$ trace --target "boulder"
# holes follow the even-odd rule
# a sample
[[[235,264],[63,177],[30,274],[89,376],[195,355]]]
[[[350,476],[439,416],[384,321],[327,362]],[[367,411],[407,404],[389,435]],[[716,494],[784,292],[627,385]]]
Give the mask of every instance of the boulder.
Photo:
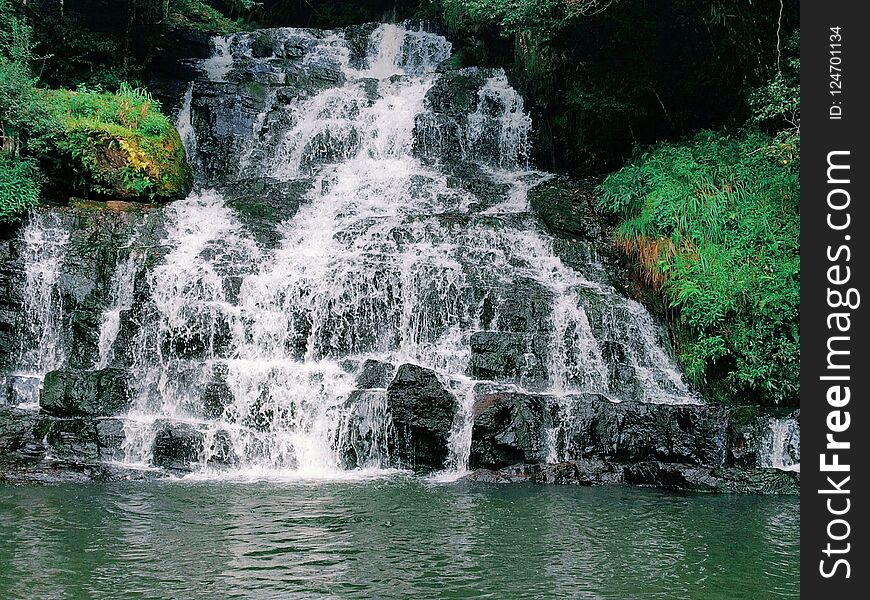
[[[203,434],[191,424],[173,421],[165,420],[154,423],[157,430],[152,451],[152,463],[157,466],[173,470],[189,470],[191,463],[198,461],[203,448]]]
[[[448,454],[448,441],[457,409],[456,399],[444,386],[434,371],[412,364],[402,364],[387,388],[387,403],[397,435],[395,455],[402,463],[421,467],[442,468]]]
[[[129,375],[125,370],[114,368],[107,368],[102,370],[90,371],[58,370],[49,372],[45,377],[44,384],[40,397],[40,408],[44,413],[58,417],[95,416],[111,416],[121,414],[129,409],[131,398],[128,386]]]
[[[471,466],[495,469],[518,462],[545,462],[549,456],[548,431],[554,427],[548,404],[551,398],[527,394],[491,392],[477,397],[473,409],[474,423],[472,433],[471,455],[469,461]]]
[[[551,234],[557,237],[596,242],[602,240],[602,230],[599,219],[594,212],[595,200],[589,186],[569,177],[562,176],[549,179],[529,190],[529,202],[531,207],[539,216]]]
[[[614,402],[599,394],[581,394],[559,398],[547,395],[522,393],[508,388],[480,387],[474,408],[475,418],[470,462],[473,467],[502,468],[516,462],[537,463],[546,461],[549,454],[624,462],[660,461],[721,468],[727,464],[730,421],[728,409],[720,406],[702,405],[676,405],[633,402]]]
[[[357,388],[361,390],[386,389],[390,383],[396,371],[395,366],[389,363],[372,359],[367,359],[363,364],[356,380]]]

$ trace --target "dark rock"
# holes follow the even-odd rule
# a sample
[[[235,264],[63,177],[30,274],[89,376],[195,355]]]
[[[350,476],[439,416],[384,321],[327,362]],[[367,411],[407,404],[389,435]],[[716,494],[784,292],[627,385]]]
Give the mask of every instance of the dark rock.
[[[109,418],[96,419],[96,436],[101,460],[119,460],[123,458],[122,447],[125,438],[123,422],[119,419]]]
[[[474,410],[475,419],[470,463],[474,467],[501,468],[517,462],[535,463],[544,462],[551,449],[548,434],[559,433],[555,449],[560,456],[590,458],[622,462],[660,461],[712,467],[725,467],[727,458],[730,421],[728,409],[719,406],[701,405],[676,405],[630,402],[615,402],[596,394],[577,395],[559,399],[546,395],[524,394],[509,390],[482,387],[479,391]]]
[[[278,226],[295,215],[311,185],[309,180],[282,181],[270,178],[263,177],[227,183],[221,187],[227,205],[233,208],[246,227],[253,233],[257,240],[267,247],[274,247],[281,241],[282,237]]]
[[[544,222],[547,228],[554,236],[589,241],[599,241],[603,235],[599,219],[594,212],[594,197],[585,187],[580,185],[577,181],[567,177],[555,177],[539,184],[529,190],[529,202],[532,208]]]
[[[357,377],[356,382],[357,388],[362,390],[381,389],[386,389],[391,381],[396,370],[395,366],[389,363],[372,359],[368,359],[363,363],[360,374]]]
[[[712,405],[681,405],[629,402],[612,402],[600,396],[581,396],[571,403],[573,409],[562,417],[570,432],[569,448],[578,456],[593,456],[625,462],[636,462],[654,460],[722,468],[726,464],[729,421],[728,408]]]
[[[202,394],[202,408],[203,416],[214,419],[219,418],[224,414],[226,407],[230,405],[234,400],[233,394],[226,381],[227,373],[226,365],[218,363],[213,368],[212,373],[212,377],[204,387]]]
[[[203,434],[190,424],[171,421],[161,421],[155,424],[157,431],[154,441],[152,463],[156,466],[174,470],[189,470],[191,463],[198,461],[203,447]]]
[[[680,464],[669,464],[657,462],[651,462],[624,466],[624,482],[629,485],[647,486],[668,489],[720,493],[785,494],[799,494],[800,473],[771,469],[711,469]]]
[[[799,474],[771,469],[713,469],[673,463],[649,462],[623,464],[597,460],[578,460],[551,464],[518,464],[498,470],[479,469],[466,476],[465,480],[492,483],[537,483],[567,485],[627,485],[658,488],[682,491],[716,493],[783,494],[795,495],[799,493]]]
[[[114,367],[95,371],[77,371],[65,370],[49,372],[45,378],[40,400],[41,410],[50,415],[62,417],[85,416],[111,416],[125,412],[129,408],[131,399],[128,384],[129,374],[125,371]]]
[[[774,453],[779,453],[779,459],[785,467],[800,464],[800,410],[754,406],[740,406],[733,409],[730,448],[730,462],[735,466],[744,468],[770,466],[775,459]]]
[[[547,429],[552,429],[553,424],[548,405],[550,397],[509,393],[491,392],[478,397],[473,408],[474,422],[472,434],[471,453],[469,461],[472,467],[497,468],[518,462],[543,462],[547,460],[548,448]]]
[[[0,466],[11,465],[29,465],[40,461],[45,455],[46,449],[42,439],[38,434],[37,429],[39,422],[39,416],[36,412],[7,407],[0,405]]]
[[[513,382],[521,385],[526,389],[540,389],[546,386],[548,377],[545,361],[549,349],[550,341],[547,337],[531,334],[487,331],[473,333],[470,340],[471,357],[469,363],[469,374],[472,378],[505,382]]]
[[[82,418],[73,419],[51,419],[43,420],[40,427],[41,433],[48,446],[47,458],[78,464],[88,464],[97,462],[101,459],[101,455],[96,424],[95,420]]]
[[[439,468],[443,466],[448,453],[447,445],[457,407],[456,399],[446,389],[433,371],[413,364],[403,364],[398,369],[395,376],[389,385],[387,393],[387,402],[398,437],[396,451],[396,455],[403,463],[434,468]]]

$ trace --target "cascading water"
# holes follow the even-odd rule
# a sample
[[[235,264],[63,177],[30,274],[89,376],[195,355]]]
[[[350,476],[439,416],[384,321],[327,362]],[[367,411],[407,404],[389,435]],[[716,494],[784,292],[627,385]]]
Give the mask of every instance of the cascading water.
[[[797,455],[799,462],[800,445],[799,430],[796,420],[789,418],[769,418],[767,430],[761,436],[761,447],[759,453],[759,466],[774,468],[782,470],[800,471],[800,463],[795,461],[792,455]]]
[[[23,287],[24,329],[20,338],[20,355],[16,369],[8,378],[13,403],[23,408],[36,408],[39,404],[39,393],[46,373],[63,365],[66,358],[62,332],[63,324],[63,301],[57,287],[66,246],[69,241],[69,233],[58,214],[48,211],[38,211],[31,214],[23,233],[23,249],[22,261],[26,280]]]
[[[114,354],[114,345],[119,332],[122,312],[132,309],[136,276],[143,263],[143,255],[135,253],[131,254],[119,262],[112,277],[112,285],[110,293],[110,307],[104,312],[100,327],[98,343],[98,356],[95,366],[98,370],[107,367]]]
[[[390,416],[383,389],[356,390],[356,375],[365,360],[418,364],[431,369],[458,401],[446,468],[463,473],[469,457],[477,380],[468,377],[473,334],[504,331],[546,341],[541,375],[503,385],[545,391],[558,399],[583,390],[610,395],[610,378],[602,344],[610,338],[627,339],[624,362],[636,373],[634,395],[651,402],[696,402],[667,353],[656,340],[655,324],[645,310],[597,279],[595,267],[587,275],[566,266],[528,207],[528,190],[551,176],[528,168],[531,121],[503,72],[494,72],[477,91],[476,107],[458,124],[461,158],[501,191],[491,203],[456,185],[443,159],[423,160],[417,147],[438,148],[445,132],[433,129],[427,96],[439,77],[435,68],[450,56],[450,44],[437,34],[384,24],[370,33],[365,56],[356,57],[342,33],[275,30],[271,47],[264,51],[248,33],[215,40],[215,55],[202,65],[209,81],[228,87],[241,70],[268,83],[261,110],[252,118],[249,138],[234,144],[236,177],[305,182],[309,190],[297,212],[278,227],[278,244],[261,245],[219,189],[201,189],[166,210],[165,259],[145,275],[149,296],[132,349],[131,367],[136,383],[135,403],[124,422],[126,463],[150,465],[155,442],[167,422],[183,423],[202,436],[197,475],[209,476],[231,467],[237,473],[332,477],[346,471],[351,448],[356,469],[389,468]],[[307,95],[286,87],[285,57],[300,56],[295,68],[318,75],[326,64],[341,75]],[[198,164],[197,121],[191,114],[197,83],[188,89],[178,124],[192,161]],[[127,309],[127,283],[120,283],[104,326],[108,338],[115,327],[113,314]],[[518,295],[535,304],[521,325],[515,313]],[[550,457],[557,459],[556,440],[565,433],[553,429]],[[100,365],[108,359],[101,342]],[[540,358],[527,352],[529,365]],[[222,401],[211,402],[216,388]]]

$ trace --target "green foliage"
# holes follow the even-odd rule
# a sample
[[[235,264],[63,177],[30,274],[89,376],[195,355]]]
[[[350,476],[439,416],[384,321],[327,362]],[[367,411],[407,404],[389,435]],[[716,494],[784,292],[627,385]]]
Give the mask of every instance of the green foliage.
[[[34,160],[10,156],[4,153],[0,153],[0,224],[14,222],[18,220],[24,212],[38,205],[40,192],[41,175]]]
[[[459,27],[472,23],[490,23],[499,27],[505,35],[533,32],[539,40],[548,40],[577,19],[592,16],[603,11],[616,0],[577,0],[573,1],[559,0],[442,0],[442,5],[448,26]]]
[[[799,30],[795,30],[786,43],[783,53],[786,64],[780,68],[774,77],[764,85],[752,91],[748,100],[753,113],[753,121],[760,125],[768,125],[778,128],[785,127],[798,128],[800,121],[800,61],[799,57],[800,45]]]
[[[607,178],[600,188],[599,206],[620,220],[616,233],[617,242],[636,262],[650,286],[662,292],[678,315],[676,326],[679,358],[690,377],[716,394],[767,403],[796,403],[799,389],[799,134],[776,136],[749,130],[735,137],[723,132],[703,132],[685,143],[659,144]]]
[[[208,3],[200,0],[169,0],[169,24],[174,27],[185,27],[214,35],[226,35],[245,29],[241,23],[230,19]],[[252,10],[257,4],[250,0],[235,0],[226,3],[229,10],[237,14]]]
[[[184,195],[189,189],[189,179],[183,146],[176,128],[160,111],[159,104],[145,91],[122,84],[118,92],[111,94],[82,88],[77,91],[59,90],[44,92],[51,108],[52,117],[60,124],[60,129],[52,132],[45,142],[45,157],[58,161],[70,168],[74,188],[80,192],[134,198],[170,198]]]
[[[17,155],[25,141],[27,128],[43,117],[40,104],[33,90],[36,79],[31,71],[29,62],[32,58],[31,30],[24,21],[16,13],[8,0],[0,0],[0,145],[0,151]]]

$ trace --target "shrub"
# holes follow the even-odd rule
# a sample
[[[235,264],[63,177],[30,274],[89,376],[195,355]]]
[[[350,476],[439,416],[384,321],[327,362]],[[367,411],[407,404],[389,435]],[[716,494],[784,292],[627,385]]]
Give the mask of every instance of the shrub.
[[[14,157],[0,152],[0,224],[15,222],[28,210],[38,205],[39,201],[41,176],[34,160]]]
[[[663,294],[676,313],[677,353],[688,375],[715,395],[767,403],[796,403],[799,390],[799,133],[775,136],[753,130],[734,136],[724,132],[702,132],[689,142],[660,144],[608,177],[600,187],[599,206],[620,220],[615,233],[617,244],[633,258],[649,286]]]

